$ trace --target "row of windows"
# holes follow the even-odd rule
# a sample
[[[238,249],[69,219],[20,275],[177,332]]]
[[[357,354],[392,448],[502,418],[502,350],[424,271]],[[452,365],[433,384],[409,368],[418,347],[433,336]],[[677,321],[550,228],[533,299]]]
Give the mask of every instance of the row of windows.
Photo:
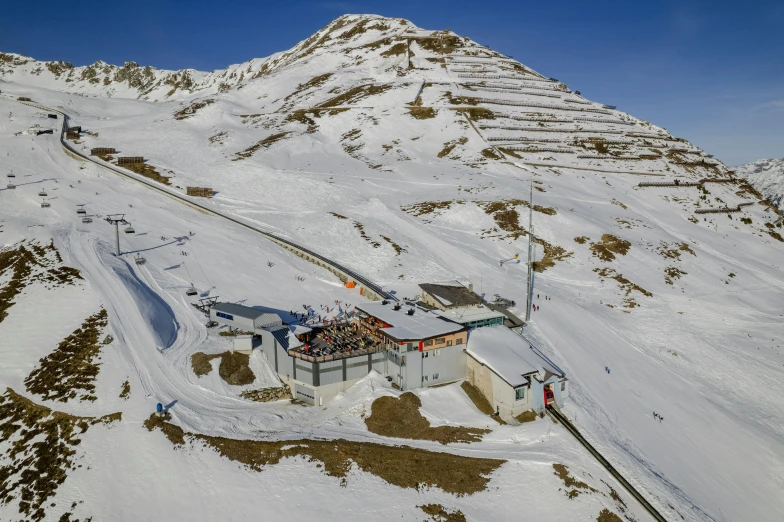
[[[452,346],[453,340],[446,341],[445,338],[436,338],[435,343],[437,345],[441,344],[445,344],[448,346]],[[430,339],[431,340],[426,340],[422,343],[426,347],[432,346],[434,344],[434,340]],[[463,338],[459,338],[454,341],[454,345],[461,345],[463,342]]]
[[[437,380],[439,377],[439,373],[434,373],[432,376],[432,380]],[[422,378],[424,382],[428,382],[430,380],[430,376],[426,375]]]
[[[228,314],[221,312],[216,312],[216,316],[222,318],[233,321],[234,319],[233,315]]]

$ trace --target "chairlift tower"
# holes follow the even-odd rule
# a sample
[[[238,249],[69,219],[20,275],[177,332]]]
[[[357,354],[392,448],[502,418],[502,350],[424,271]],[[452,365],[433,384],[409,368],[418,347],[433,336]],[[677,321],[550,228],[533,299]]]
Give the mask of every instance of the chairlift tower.
[[[119,224],[130,224],[124,219],[125,214],[112,214],[106,216],[105,220],[111,224],[115,225],[116,237],[116,256],[120,257],[121,251],[120,253],[119,230]]]

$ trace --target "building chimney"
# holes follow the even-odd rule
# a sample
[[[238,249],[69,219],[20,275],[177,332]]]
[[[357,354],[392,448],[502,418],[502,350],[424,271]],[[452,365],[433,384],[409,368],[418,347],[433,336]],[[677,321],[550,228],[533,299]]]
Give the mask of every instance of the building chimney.
[[[473,285],[470,281],[468,284],[468,287],[469,291],[473,292]]]

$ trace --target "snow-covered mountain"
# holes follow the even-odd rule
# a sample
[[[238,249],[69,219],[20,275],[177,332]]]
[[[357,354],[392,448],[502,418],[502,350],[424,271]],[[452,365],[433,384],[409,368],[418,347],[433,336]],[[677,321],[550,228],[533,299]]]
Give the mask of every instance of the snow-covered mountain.
[[[0,54],[0,153],[17,178],[17,189],[0,191],[3,245],[53,239],[65,262],[82,270],[86,281],[55,294],[34,285],[22,290],[0,326],[0,339],[11,339],[0,382],[22,393],[24,376],[99,303],[107,310],[117,349],[107,354],[98,377],[95,404],[66,405],[70,414],[100,416],[122,409],[119,426],[90,428],[81,447],[89,465],[69,475],[56,496],[55,516],[83,494],[89,497],[73,516],[107,518],[121,512],[137,518],[246,519],[264,509],[272,518],[421,519],[420,505],[438,504],[463,511],[469,520],[511,519],[525,512],[537,519],[595,520],[602,510],[616,511],[629,521],[647,517],[622,491],[619,503],[608,486],[612,481],[558,426],[546,421],[502,427],[475,410],[456,385],[419,391],[423,413],[434,426],[461,425],[492,429],[481,443],[447,445],[374,436],[362,422],[376,396],[399,394],[380,380],[369,380],[322,409],[250,402],[215,374],[195,376],[189,356],[226,350],[227,341],[203,327],[203,320],[182,294],[192,284],[225,300],[286,310],[362,299],[329,273],[240,228],[64,154],[56,136],[24,134],[25,129],[60,125],[17,97],[66,112],[83,131],[75,142],[80,148],[115,147],[121,156],[145,156],[144,174],[184,193],[188,186],[211,187],[217,195],[203,204],[288,238],[357,271],[401,295],[417,295],[417,282],[472,280],[475,290],[525,303],[526,267],[498,261],[528,250],[528,194],[533,185],[537,310],[525,332],[570,378],[571,393],[565,412],[606,457],[672,521],[777,520],[784,516],[780,487],[784,468],[784,363],[782,233],[779,210],[767,204],[744,178],[687,141],[601,101],[588,100],[572,87],[452,31],[420,29],[407,20],[350,14],[336,20],[290,50],[211,73],[154,70],[134,65],[77,67]],[[278,441],[291,438],[344,439],[507,460],[480,494],[456,496],[434,487],[403,488],[355,466],[340,480],[302,457],[282,459],[276,466],[241,468],[206,446],[201,436]],[[137,232],[121,237],[125,250],[144,254],[145,266],[112,256],[113,227],[74,220],[77,203],[95,214],[126,212]],[[158,401],[175,401],[172,423],[197,437],[183,442],[140,427]],[[568,495],[550,466],[563,461],[594,491]],[[45,329],[37,322],[59,308],[69,312]],[[44,210],[38,192],[44,186],[56,196]],[[124,379],[133,391],[128,403],[117,396]],[[59,410],[65,406],[28,393],[29,399]]]
[[[736,168],[738,174],[744,177],[759,191],[766,197],[770,199],[779,209],[784,210],[784,159],[762,159],[742,165]]]

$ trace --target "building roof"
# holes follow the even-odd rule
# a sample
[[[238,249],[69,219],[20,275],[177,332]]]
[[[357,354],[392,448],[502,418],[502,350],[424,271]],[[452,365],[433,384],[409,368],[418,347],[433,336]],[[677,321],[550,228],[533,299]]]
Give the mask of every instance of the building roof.
[[[279,325],[268,328],[264,328],[271,333],[278,343],[278,345],[282,350],[287,351],[290,349],[295,348],[302,345],[303,343],[297,339],[297,338],[287,325]]]
[[[482,303],[482,298],[457,281],[434,283],[424,283],[419,285],[422,291],[430,295],[445,307],[453,307],[477,305]]]
[[[505,318],[505,315],[488,307],[481,306],[460,307],[444,310],[434,310],[433,313],[457,323],[464,324],[471,322],[497,318]]]
[[[232,303],[216,303],[211,308],[227,314],[252,320],[257,327],[268,327],[279,326],[283,324],[282,320],[278,314],[266,311],[268,309],[259,309]]]
[[[526,384],[529,380],[523,376],[538,373],[544,375],[548,372],[563,378],[564,373],[543,356],[526,340],[506,327],[499,326],[476,329],[469,335],[466,352],[478,362],[488,367],[511,386],[516,387]]]
[[[505,320],[504,325],[510,328],[517,328],[521,327],[525,322],[506,308],[495,304],[490,303],[486,303],[485,306],[490,309],[504,315],[506,319]]]
[[[232,315],[253,320],[265,314],[266,312],[242,305],[231,303],[216,303],[210,308],[212,309]]]
[[[432,313],[409,306],[404,306],[397,310],[393,304],[377,303],[363,303],[355,306],[359,310],[379,319],[392,327],[379,329],[384,334],[399,341],[408,341],[426,339],[457,332],[466,329],[463,325],[444,319]],[[408,315],[407,310],[415,309],[414,315]]]

